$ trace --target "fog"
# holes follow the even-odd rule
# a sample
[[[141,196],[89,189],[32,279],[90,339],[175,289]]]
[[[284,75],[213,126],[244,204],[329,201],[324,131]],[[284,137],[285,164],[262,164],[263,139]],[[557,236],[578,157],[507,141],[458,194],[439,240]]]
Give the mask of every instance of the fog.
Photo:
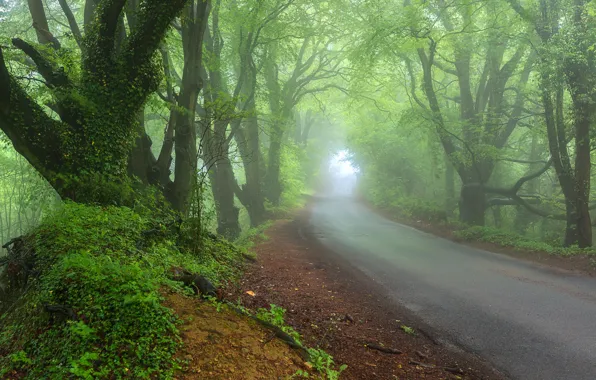
[[[333,155],[328,164],[328,170],[327,174],[329,183],[327,191],[328,196],[353,197],[356,195],[357,185],[358,170],[354,168],[349,158],[349,152],[346,150],[341,150]]]

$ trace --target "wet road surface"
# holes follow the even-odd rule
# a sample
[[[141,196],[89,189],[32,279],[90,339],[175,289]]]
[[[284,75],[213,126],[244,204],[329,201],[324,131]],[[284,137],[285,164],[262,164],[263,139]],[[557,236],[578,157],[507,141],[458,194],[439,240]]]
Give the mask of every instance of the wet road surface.
[[[442,340],[478,354],[513,379],[534,380],[596,380],[596,279],[551,269],[509,257],[461,245],[385,219],[351,198],[317,196],[314,202],[310,219],[311,231],[325,246],[341,256],[384,287],[396,301],[406,306],[438,332]]]

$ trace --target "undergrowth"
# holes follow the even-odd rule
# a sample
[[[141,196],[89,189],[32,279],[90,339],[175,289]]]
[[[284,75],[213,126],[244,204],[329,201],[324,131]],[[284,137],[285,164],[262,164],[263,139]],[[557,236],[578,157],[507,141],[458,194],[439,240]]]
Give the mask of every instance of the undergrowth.
[[[256,227],[249,228],[242,231],[241,235],[235,240],[235,244],[247,251],[258,243],[266,241],[268,238],[265,232],[268,228],[272,226],[272,222],[268,221]]]
[[[0,317],[0,377],[33,379],[102,378],[171,378],[178,365],[172,357],[181,343],[177,328],[178,320],[172,311],[161,304],[160,288],[173,282],[167,278],[168,269],[175,266],[199,273],[217,284],[239,277],[242,253],[232,245],[215,237],[204,239],[201,252],[193,254],[179,242],[175,219],[167,215],[155,215],[146,211],[119,207],[98,207],[67,203],[27,237],[28,244],[35,252],[35,269],[29,279],[25,293],[9,306],[0,304],[6,310]]]
[[[367,198],[373,205],[390,211],[397,214],[402,217],[410,219],[415,219],[431,223],[447,223],[447,216],[443,206],[435,202],[411,197],[396,197],[389,200],[380,197],[374,194],[365,194]]]
[[[582,249],[575,247],[566,247],[558,246],[544,242],[536,241],[514,233],[491,227],[481,226],[475,226],[453,232],[455,236],[466,241],[480,241],[492,243],[507,247],[511,247],[522,250],[538,252],[545,252],[556,255],[567,256],[579,254],[596,254],[595,248]]]

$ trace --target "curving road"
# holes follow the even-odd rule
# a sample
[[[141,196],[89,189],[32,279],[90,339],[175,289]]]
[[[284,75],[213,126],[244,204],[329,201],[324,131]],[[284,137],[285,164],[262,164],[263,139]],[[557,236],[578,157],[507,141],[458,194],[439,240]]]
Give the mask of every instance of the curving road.
[[[532,380],[596,380],[596,280],[549,269],[508,257],[464,246],[385,219],[349,197],[317,197],[314,202],[310,222],[313,233],[325,246],[341,256],[387,289],[390,294],[440,333],[441,339],[478,354],[513,379]]]

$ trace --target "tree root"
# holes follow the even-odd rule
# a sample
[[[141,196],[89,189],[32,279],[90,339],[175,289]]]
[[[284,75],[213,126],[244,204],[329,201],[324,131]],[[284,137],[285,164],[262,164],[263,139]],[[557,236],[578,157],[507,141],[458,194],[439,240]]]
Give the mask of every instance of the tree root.
[[[200,295],[206,297],[217,297],[217,290],[213,284],[206,278],[196,273],[192,273],[184,269],[176,267],[170,269],[171,278],[176,281],[179,281],[183,283],[187,286],[192,288],[195,292],[195,294]]]
[[[437,366],[432,364],[428,364],[413,360],[409,360],[409,364],[416,365],[425,368],[431,368],[444,370],[451,373],[456,374],[461,374],[465,373],[461,369],[457,367],[453,367]]]
[[[304,346],[297,342],[294,338],[277,326],[276,326],[253,315],[249,314],[237,307],[233,304],[227,301],[222,301],[227,305],[233,310],[239,314],[247,316],[255,321],[262,326],[270,330],[274,335],[276,337],[285,343],[290,347],[297,351],[297,352],[301,357],[304,361],[310,361],[310,355]]]
[[[397,355],[402,354],[403,352],[399,350],[392,348],[385,347],[370,343],[367,343],[366,345],[365,343],[365,347],[385,353]]]

